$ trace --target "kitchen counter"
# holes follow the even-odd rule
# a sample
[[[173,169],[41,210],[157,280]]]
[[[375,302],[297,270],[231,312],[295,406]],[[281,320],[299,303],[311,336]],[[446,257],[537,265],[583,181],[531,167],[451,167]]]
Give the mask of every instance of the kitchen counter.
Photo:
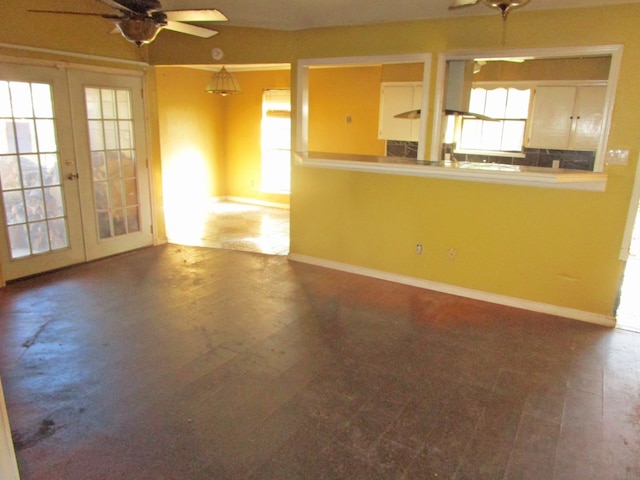
[[[294,164],[303,167],[320,168],[423,177],[453,180],[541,187],[593,191],[606,191],[607,173],[565,169],[559,169],[488,163],[446,161],[423,161],[409,158],[330,153],[324,152],[295,152],[294,157]]]

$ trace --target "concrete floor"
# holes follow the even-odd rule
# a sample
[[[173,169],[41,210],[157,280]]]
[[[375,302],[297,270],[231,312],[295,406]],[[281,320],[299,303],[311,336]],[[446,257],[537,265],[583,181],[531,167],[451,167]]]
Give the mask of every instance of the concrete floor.
[[[228,249],[286,256],[289,252],[289,209],[270,207],[230,201],[220,201],[204,206],[201,211],[187,210],[192,213],[185,216],[185,209],[169,210],[166,216],[167,235],[170,242],[185,245]]]
[[[488,304],[288,261],[284,256],[173,245],[150,248],[13,283],[0,294],[0,367],[22,480],[187,479],[545,479],[640,479],[640,334]]]

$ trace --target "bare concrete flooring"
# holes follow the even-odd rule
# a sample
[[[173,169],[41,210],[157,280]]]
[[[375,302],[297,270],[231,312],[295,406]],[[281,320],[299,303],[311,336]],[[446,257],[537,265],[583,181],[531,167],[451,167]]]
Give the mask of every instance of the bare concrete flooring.
[[[0,293],[0,367],[22,480],[165,479],[542,479],[640,479],[640,334],[478,302],[288,261],[284,256],[166,244],[13,283]]]

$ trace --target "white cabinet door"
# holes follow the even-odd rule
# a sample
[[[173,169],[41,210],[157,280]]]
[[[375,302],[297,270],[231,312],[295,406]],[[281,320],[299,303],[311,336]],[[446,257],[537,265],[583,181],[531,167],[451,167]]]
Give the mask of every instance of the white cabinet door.
[[[574,129],[572,133],[572,137],[571,148],[577,150],[596,150],[598,146],[604,118],[604,108],[606,91],[606,87],[600,86],[595,86],[591,87],[586,86],[578,88],[576,96],[576,106],[574,112]]]
[[[415,118],[396,118],[395,115],[415,110],[419,110],[422,102],[422,83],[400,82],[398,83],[383,83],[381,89],[381,97],[379,123],[379,134],[377,138],[387,140],[418,141],[420,120],[419,116]]]
[[[569,149],[569,142],[572,126],[572,120],[576,91],[576,87],[570,86],[548,86],[536,88],[532,113],[528,146],[534,148]]]
[[[596,150],[602,128],[606,90],[606,86],[541,86],[536,89],[530,124],[528,147],[567,150]]]

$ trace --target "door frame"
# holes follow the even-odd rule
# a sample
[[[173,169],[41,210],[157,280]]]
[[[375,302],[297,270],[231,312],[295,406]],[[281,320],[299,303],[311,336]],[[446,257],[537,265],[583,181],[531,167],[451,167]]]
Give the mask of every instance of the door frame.
[[[4,64],[17,65],[27,67],[50,67],[65,70],[75,70],[105,74],[140,77],[142,85],[144,113],[145,145],[149,171],[147,178],[150,201],[150,209],[153,245],[158,245],[167,241],[166,235],[159,237],[157,228],[158,220],[158,213],[156,208],[155,175],[153,168],[156,151],[153,147],[156,143],[151,135],[157,136],[157,129],[151,128],[150,121],[156,117],[151,114],[150,105],[151,96],[149,92],[154,90],[149,86],[153,78],[149,73],[151,66],[146,62],[90,55],[78,54],[46,49],[24,47],[7,44],[0,44],[0,46],[20,51],[35,52],[51,56],[68,57],[82,61],[86,60],[98,63],[96,65],[80,63],[66,60],[56,60],[22,57],[4,54],[0,54],[0,65]],[[6,279],[2,262],[0,258],[0,288],[6,286]],[[115,64],[121,66],[110,66]]]
[[[2,384],[0,378],[0,478],[7,480],[20,480],[18,469],[8,416],[7,413]]]
[[[73,69],[67,69],[67,78],[71,103],[71,112],[73,124],[75,156],[79,175],[78,184],[82,208],[82,221],[84,233],[85,261],[89,261],[153,244],[153,221],[151,201],[151,175],[148,157],[147,122],[146,105],[144,101],[144,77],[135,75],[113,75],[112,79],[109,74]],[[85,87],[129,90],[133,117],[137,121],[133,123],[134,133],[134,143],[137,186],[140,208],[139,216],[140,230],[123,236],[113,236],[106,239],[99,239],[95,216],[95,202],[92,170],[89,159],[91,155],[85,98]],[[130,246],[131,242],[135,243],[134,248]]]
[[[636,169],[634,183],[630,202],[627,214],[627,218],[622,242],[619,256],[620,260],[625,262],[628,260],[634,227],[640,228],[640,217],[638,214],[638,210],[640,202],[640,154],[636,163]],[[639,224],[636,227],[636,220],[637,216]]]

